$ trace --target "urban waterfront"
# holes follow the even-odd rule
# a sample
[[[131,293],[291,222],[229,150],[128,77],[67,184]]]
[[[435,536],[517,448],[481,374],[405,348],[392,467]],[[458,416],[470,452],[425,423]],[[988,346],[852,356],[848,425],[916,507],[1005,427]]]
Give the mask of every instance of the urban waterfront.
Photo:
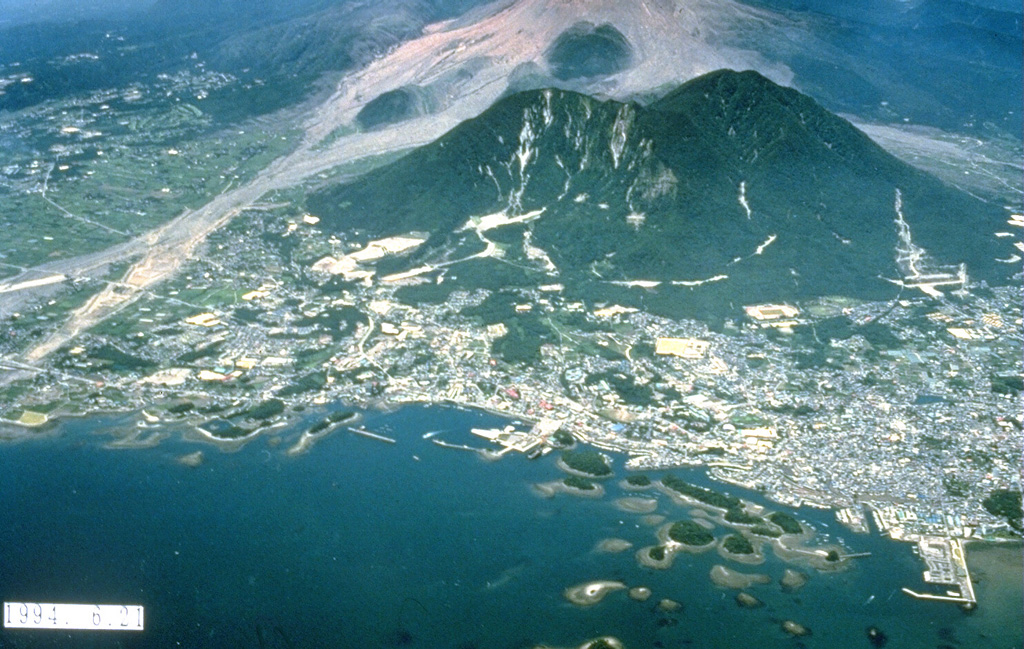
[[[612,554],[593,551],[604,538],[624,538],[636,549],[656,543],[654,527],[612,505],[624,493],[617,481],[628,475],[618,454],[603,498],[539,497],[530,486],[564,477],[551,456],[531,462],[517,452],[491,463],[472,453],[440,447],[433,440],[483,446],[469,428],[503,426],[507,421],[479,411],[409,405],[391,413],[364,412],[358,427],[395,439],[394,445],[352,434],[342,425],[295,457],[286,452],[322,411],[291,428],[267,432],[228,453],[178,434],[149,449],[105,449],[119,427],[135,426],[134,416],[67,420],[50,432],[0,446],[0,485],[10,501],[0,531],[0,578],[3,600],[143,604],[148,628],[130,646],[332,646],[491,647],[574,646],[596,636],[613,635],[630,647],[870,647],[867,628],[879,627],[895,647],[1021,647],[1020,546],[968,546],[968,558],[977,581],[978,609],[968,614],[951,604],[912,600],[900,588],[922,588],[923,563],[908,544],[848,531],[827,511],[804,508],[787,511],[819,532],[810,545],[838,543],[851,553],[872,553],[836,573],[785,563],[769,552],[765,564],[754,567],[733,564],[714,553],[678,556],[673,568],[662,571],[638,567],[633,551]],[[733,591],[714,586],[707,575],[714,563],[772,576],[772,582],[747,589],[766,605],[754,610],[737,607]],[[562,597],[567,587],[604,578],[651,589],[653,598],[642,603],[614,591],[594,607],[578,608]],[[4,630],[3,646],[110,646],[110,635],[83,633],[72,637],[54,632]],[[758,494],[709,480],[701,470],[672,470],[687,481],[779,510]],[[810,579],[799,591],[785,592],[778,584],[786,566],[803,571]],[[669,521],[686,519],[691,508],[675,505],[664,495],[648,491]],[[811,629],[811,635],[792,639],[779,625],[791,619]],[[682,605],[666,613],[656,606],[665,597]],[[179,461],[200,450],[204,453],[191,467]]]

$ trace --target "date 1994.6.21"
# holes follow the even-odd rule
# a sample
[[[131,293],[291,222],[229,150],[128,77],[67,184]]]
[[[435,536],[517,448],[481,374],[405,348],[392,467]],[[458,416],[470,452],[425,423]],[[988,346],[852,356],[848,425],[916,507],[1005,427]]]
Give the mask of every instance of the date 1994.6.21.
[[[4,602],[3,620],[5,628],[18,629],[102,630],[142,631],[144,627],[144,610],[142,605],[116,605],[15,602]]]

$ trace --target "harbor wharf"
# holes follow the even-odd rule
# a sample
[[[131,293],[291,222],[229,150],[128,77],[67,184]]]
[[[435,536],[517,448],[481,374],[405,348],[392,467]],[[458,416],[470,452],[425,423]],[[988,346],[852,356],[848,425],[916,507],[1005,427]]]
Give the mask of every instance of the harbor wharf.
[[[957,591],[950,590],[944,595],[919,593],[907,588],[901,589],[907,594],[915,598],[954,602],[969,607],[975,606],[977,601],[967,565],[962,539],[936,536],[921,536],[917,542],[918,553],[925,562],[927,567],[923,574],[925,583],[955,586]]]

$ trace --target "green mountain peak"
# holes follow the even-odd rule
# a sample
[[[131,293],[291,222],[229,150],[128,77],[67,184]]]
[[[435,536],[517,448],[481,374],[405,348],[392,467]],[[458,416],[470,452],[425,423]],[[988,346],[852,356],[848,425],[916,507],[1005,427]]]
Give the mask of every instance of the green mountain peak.
[[[384,235],[415,231],[433,233],[421,260],[466,238],[463,228],[472,218],[492,214],[537,217],[502,234],[505,239],[528,236],[530,246],[544,251],[560,275],[585,293],[634,281],[658,283],[656,299],[693,302],[702,308],[724,300],[746,302],[840,294],[876,299],[894,296],[898,288],[887,280],[901,277],[896,248],[901,244],[897,218],[905,218],[915,245],[924,248],[935,265],[966,263],[973,277],[1000,278],[990,237],[960,237],[963,222],[982,228],[1001,220],[1003,211],[952,188],[892,157],[857,129],[796,90],[779,86],[755,72],[716,71],[685,84],[649,106],[608,101],[560,90],[527,91],[504,98],[476,118],[463,123],[438,140],[351,183],[325,190],[310,198],[308,206],[330,226]],[[709,278],[719,278],[714,286],[698,283]]]

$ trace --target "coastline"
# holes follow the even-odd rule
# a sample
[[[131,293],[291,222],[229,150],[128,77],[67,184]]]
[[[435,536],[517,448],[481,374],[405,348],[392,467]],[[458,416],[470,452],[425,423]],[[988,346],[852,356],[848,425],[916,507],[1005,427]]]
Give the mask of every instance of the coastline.
[[[804,547],[817,533],[802,523],[805,532],[800,535],[784,535],[779,538],[767,538],[751,534],[752,526],[724,521],[725,510],[683,495],[663,485],[660,480],[652,480],[651,484],[643,487],[622,485],[623,490],[638,492],[654,489],[668,496],[674,503],[708,512],[707,519],[747,536],[758,548],[759,559],[746,555],[732,555],[719,550],[721,555],[729,560],[752,565],[763,562],[764,547],[756,541],[769,542],[776,557],[788,563],[810,567],[823,572],[844,571],[854,562],[845,558],[832,562],[826,561],[825,552],[834,548],[842,557],[847,550],[838,544],[816,547]],[[269,426],[263,426],[240,438],[224,438],[196,429],[180,430],[196,420],[196,416],[185,416],[178,419],[161,421],[151,426],[134,427],[125,435],[116,435],[110,427],[92,433],[111,436],[107,446],[116,449],[151,448],[178,434],[184,441],[199,441],[212,444],[225,453],[236,452],[263,433],[274,435],[277,431],[298,425],[306,418],[290,411]],[[141,410],[108,409],[86,414],[77,413],[57,415],[39,429],[0,423],[0,442],[45,438],[59,433],[63,424],[77,420],[87,420],[95,416],[148,418]],[[510,420],[529,421],[528,417],[493,408],[444,400],[436,401],[402,401],[383,400],[362,404],[383,413],[406,407],[442,407],[468,413],[482,413]],[[561,470],[570,475],[579,475],[595,482],[595,490],[578,490],[561,484],[546,490],[538,484],[534,491],[549,498],[561,492],[580,498],[601,499],[606,491],[598,482],[601,478],[565,467],[558,457],[557,462]],[[334,427],[326,432],[311,434],[307,431],[296,435],[287,452],[290,456],[302,454],[333,431]],[[771,508],[741,499],[745,510],[763,515]],[[1000,543],[986,540],[971,540],[967,543],[974,549]],[[711,488],[717,490],[722,482],[705,472]],[[769,493],[758,494],[769,503],[779,502]],[[670,467],[701,471],[704,465]],[[320,417],[331,411],[326,409],[318,410]],[[677,551],[691,551],[687,546],[680,546]],[[357,413],[348,423],[362,417]],[[349,406],[348,402],[336,402],[340,405]],[[12,434],[4,435],[5,429]]]
[[[605,569],[613,563],[628,564],[628,572],[624,573],[622,579],[626,584],[645,583],[648,579],[656,594],[647,607],[653,607],[659,598],[666,596],[673,597],[688,602],[692,601],[676,592],[662,591],[666,583],[680,583],[680,577],[691,574],[686,572],[690,566],[697,565],[702,569],[692,573],[696,578],[692,580],[692,585],[688,585],[686,589],[699,589],[695,592],[704,592],[711,587],[708,578],[708,570],[713,563],[722,563],[742,571],[754,572],[761,571],[768,573],[774,578],[775,583],[768,587],[761,587],[760,592],[756,587],[751,591],[764,599],[769,607],[777,607],[780,601],[787,601],[779,593],[778,580],[781,568],[772,556],[767,559],[772,563],[763,568],[752,569],[718,559],[717,555],[709,553],[701,557],[683,556],[675,564],[675,568],[681,571],[677,573],[656,573],[643,568],[636,567],[630,552],[624,551],[620,555],[607,560],[599,557],[592,560],[596,563],[586,565],[584,570],[573,570],[583,565],[565,561],[559,565],[569,566],[565,572],[566,576],[554,582],[557,589],[592,578],[608,577],[617,578],[619,574]],[[633,532],[632,520],[641,521],[642,517],[629,517],[625,528],[614,527],[622,517],[614,508],[611,499],[603,503],[599,501],[593,502],[566,500],[562,497],[556,501],[544,501],[530,497],[523,488],[530,482],[524,482],[519,475],[512,475],[509,490],[500,494],[502,499],[510,497],[514,493],[534,502],[526,504],[524,510],[528,516],[538,516],[537,512],[561,517],[550,521],[546,518],[537,518],[540,526],[549,525],[552,530],[573,530],[583,540],[575,546],[575,552],[589,551],[595,538],[595,530],[588,524],[574,522],[581,517],[580,512],[594,512],[608,523],[607,530],[613,532],[622,529],[621,533],[639,546],[646,542],[640,539],[647,538],[646,544],[655,542],[650,537],[656,528],[640,528]],[[256,465],[261,457],[263,441],[248,445],[244,453],[255,461],[253,465],[245,464],[247,470],[252,468],[265,472],[269,476],[275,465],[279,465],[286,471],[291,471],[293,475],[308,473],[308,466],[336,466],[345,454],[337,454],[327,451],[340,447],[341,442],[345,441],[336,436],[324,442],[324,447],[319,447],[308,457],[299,462],[272,462],[265,467]],[[471,457],[453,457],[453,463],[446,463],[442,466],[449,467],[456,465],[464,466],[475,470],[475,481],[468,483],[478,485],[482,476],[516,474],[521,470],[529,471],[528,475],[539,475],[541,480],[546,476],[558,476],[559,472],[552,470],[553,456],[539,462],[531,463],[519,458],[512,462],[505,462],[490,473],[482,473],[481,464]],[[452,415],[435,410],[429,421],[429,425],[419,425],[419,415],[405,417],[401,420],[405,426],[403,442],[415,442],[419,447],[412,449],[404,449],[413,452],[419,452],[423,458],[422,464],[407,461],[408,457],[403,455],[404,461],[398,464],[404,467],[410,467],[414,471],[430,469],[432,459],[443,459],[448,456],[428,456],[422,452],[426,449],[433,449],[433,445],[421,444],[421,433],[426,430],[432,430],[441,426],[437,423]],[[878,608],[884,604],[888,591],[866,591],[855,599],[847,599],[846,590],[839,589],[838,595],[843,599],[837,600],[851,604],[860,613],[860,617],[875,615]],[[209,464],[207,468],[187,474],[181,471],[177,472],[186,479],[201,483],[212,478],[224,477],[225,472],[216,470],[222,467],[231,466],[241,466],[237,458],[221,457],[220,453],[208,454]],[[618,614],[620,607],[633,605],[623,596],[617,595],[607,599],[599,613],[614,616]],[[827,585],[826,577],[814,576],[809,590],[803,591],[801,595],[807,603],[819,595],[822,587]],[[324,413],[312,413],[306,424],[299,424],[294,432],[290,432],[286,435],[275,434],[274,438],[287,440],[281,449],[283,451],[305,426],[322,418]],[[686,513],[693,517],[695,512],[684,510],[677,513],[664,497],[658,496],[664,511],[671,512],[673,519],[686,517]],[[819,514],[806,519],[805,528],[811,526],[824,530],[819,521],[832,522],[825,515]],[[729,593],[712,592],[713,598],[716,602],[720,600],[727,603],[730,610],[735,606],[731,599],[736,591]],[[879,561],[859,563],[855,572],[868,571],[874,572],[885,569],[878,567]],[[814,627],[817,632],[819,628],[825,629],[827,625],[808,613],[806,620],[795,616],[793,617]],[[140,454],[138,459],[151,458],[166,464],[168,460],[160,450],[155,453]],[[897,590],[897,594],[888,605],[905,607],[910,611],[916,604],[903,602]],[[862,610],[860,607],[869,593],[878,592],[878,598],[875,603]],[[74,434],[65,434],[65,442],[95,437],[94,435]],[[710,486],[702,479],[698,482],[697,475],[679,473],[680,477],[692,480],[695,484]],[[785,545],[799,546],[801,535],[782,539]],[[620,494],[612,482],[606,482],[605,486],[613,498]],[[464,508],[468,513],[484,511],[478,501],[472,506]],[[983,604],[982,610],[973,614],[976,619],[988,613],[993,608]],[[377,430],[375,415],[369,413],[368,428]],[[513,589],[527,590],[528,584],[519,585],[513,584],[507,592],[510,597]],[[630,646],[646,646],[642,644],[636,644],[635,639],[627,633],[622,636],[627,640],[633,639]],[[688,608],[696,614],[699,609],[699,604],[687,603]],[[312,499],[320,496],[319,492],[307,491],[304,494]],[[681,617],[680,627],[692,623],[690,618]],[[103,431],[104,425],[90,427],[93,432]],[[558,595],[558,589],[545,594],[553,599]],[[114,464],[128,466],[136,463],[122,461]],[[863,633],[863,628],[858,626],[852,630],[858,634]],[[505,558],[510,564],[519,558],[510,556]],[[836,581],[844,583],[847,577],[841,575]],[[987,544],[971,544],[983,550]],[[997,576],[1001,582],[1009,581],[1001,574]],[[412,595],[422,597],[422,592],[412,591]],[[572,547],[571,543],[560,544],[560,547]],[[884,539],[887,547],[892,547],[890,540]],[[618,630],[611,625],[607,630],[613,632]],[[439,574],[437,577],[451,579],[446,575]],[[769,611],[778,612],[778,608],[768,608]],[[974,621],[965,618],[964,625]],[[880,623],[883,628],[890,630],[884,623]],[[167,446],[174,448],[181,445],[175,444]],[[458,421],[471,421],[470,417]],[[879,553],[880,557],[885,558],[885,553]],[[934,607],[943,611],[946,607]],[[777,632],[777,623],[772,630]],[[857,640],[863,641],[862,636],[858,636]],[[563,603],[563,608],[569,608],[567,604]],[[685,612],[678,615],[684,616],[689,615]],[[358,457],[351,460],[358,463]],[[533,579],[533,571],[528,573]],[[553,514],[557,511],[564,512],[559,514]],[[782,617],[787,617],[782,613],[778,613]],[[765,503],[764,499],[756,502]],[[703,506],[697,509],[704,511]],[[854,573],[850,578],[858,576]],[[501,597],[507,596],[502,592]],[[16,448],[11,446],[12,452]],[[921,574],[916,571],[915,576]],[[500,596],[495,593],[494,598]],[[571,520],[569,516],[576,517]],[[102,434],[97,440],[102,439]],[[635,574],[640,577],[631,576]]]
[[[36,426],[27,425],[20,422],[4,419],[0,419],[0,441],[19,441],[25,439],[37,439],[49,434],[55,434],[57,430],[62,424],[79,420],[83,421],[92,417],[125,416],[134,413],[141,413],[144,408],[120,410],[100,409],[87,413],[80,413],[48,414],[48,419],[44,424]]]

